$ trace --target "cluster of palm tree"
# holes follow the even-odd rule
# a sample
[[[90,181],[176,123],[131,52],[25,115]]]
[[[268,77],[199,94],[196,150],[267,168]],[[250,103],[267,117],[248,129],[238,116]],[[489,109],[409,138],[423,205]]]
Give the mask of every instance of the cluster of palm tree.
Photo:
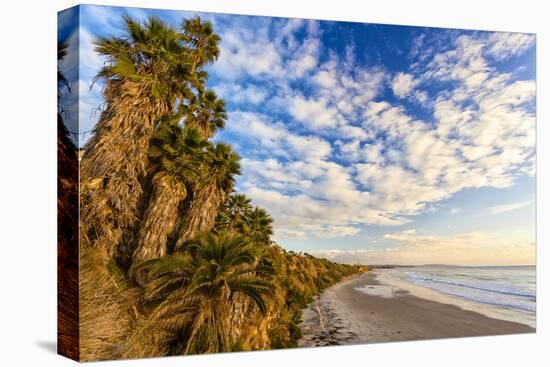
[[[273,233],[272,225],[273,221],[271,217],[265,209],[251,206],[251,200],[243,194],[235,193],[229,197],[222,211],[220,211],[216,219],[214,230],[218,232],[223,231],[230,233],[237,233],[246,234],[246,236],[256,243],[270,245],[270,238]]]
[[[273,222],[265,210],[248,208],[225,229],[218,225],[217,217],[229,212],[237,195],[233,195],[236,175],[240,174],[240,158],[230,145],[209,140],[226,124],[225,102],[205,86],[208,76],[204,67],[218,59],[220,39],[209,23],[197,18],[185,20],[178,30],[154,16],[143,22],[124,16],[125,31],[122,36],[97,37],[94,49],[108,61],[96,77],[104,82],[105,105],[92,136],[85,146],[81,166],[81,242],[85,248],[83,264],[93,257],[98,264],[84,267],[83,287],[98,287],[91,273],[104,268],[103,278],[116,267],[125,274],[122,281],[141,290],[133,300],[134,317],[148,318],[170,330],[179,353],[221,351],[231,348],[226,316],[237,293],[249,298],[261,313],[267,311],[264,298],[273,294],[275,287],[260,260],[261,252],[253,249],[268,244]],[[91,308],[101,309],[98,304],[83,304],[85,322],[95,318]],[[92,295],[88,303],[110,297]],[[121,303],[111,300],[115,306]]]

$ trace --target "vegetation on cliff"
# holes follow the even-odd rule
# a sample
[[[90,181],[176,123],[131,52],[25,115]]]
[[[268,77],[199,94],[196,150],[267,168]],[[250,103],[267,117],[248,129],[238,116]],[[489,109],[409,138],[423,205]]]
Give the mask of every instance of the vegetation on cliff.
[[[255,207],[245,195],[235,192],[236,175],[240,174],[240,158],[230,145],[209,140],[226,124],[225,102],[205,86],[208,76],[204,67],[218,59],[220,39],[210,23],[197,18],[185,20],[179,29],[153,17],[141,22],[125,16],[125,34],[95,40],[96,50],[108,60],[96,78],[103,80],[105,104],[92,137],[86,145],[81,164],[80,280],[80,360],[93,360],[294,347],[300,336],[299,322],[302,309],[323,289],[356,271],[355,267],[284,250],[271,240],[273,220],[265,209]]]

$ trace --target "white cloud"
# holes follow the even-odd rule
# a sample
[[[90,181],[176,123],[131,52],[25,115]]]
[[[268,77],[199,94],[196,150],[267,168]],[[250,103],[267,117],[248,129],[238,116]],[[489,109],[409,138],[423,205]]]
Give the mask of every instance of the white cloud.
[[[361,140],[353,140],[349,143],[339,142],[337,143],[338,149],[339,147],[340,156],[349,162],[356,162],[362,160],[361,147]]]
[[[363,68],[353,68],[346,62],[341,61],[333,55],[330,59],[321,65],[317,72],[306,78],[305,83],[311,85],[312,91],[307,97],[300,93],[287,93],[282,102],[286,107],[291,116],[313,132],[331,135],[335,137],[342,137],[365,140],[371,135],[358,126],[361,121],[356,119],[361,109],[378,95],[386,78],[385,72],[378,68],[367,69]],[[350,54],[353,48],[348,48],[347,59],[354,59]]]
[[[423,33],[413,39],[411,47],[409,53],[409,57],[413,59],[414,59],[420,56],[424,53],[423,45],[426,37],[426,34]]]
[[[298,57],[294,59],[289,62],[288,66],[293,76],[297,77],[301,77],[310,71],[314,69],[317,65],[318,49],[319,45],[317,40],[310,40],[303,49],[303,53]]]
[[[413,75],[401,72],[398,72],[394,77],[391,83],[391,87],[395,95],[402,98],[409,96],[412,92],[418,83],[415,79]]]
[[[223,32],[220,48],[220,58],[216,61],[211,68],[216,74],[223,78],[232,80],[248,75],[255,77],[264,75],[269,76],[276,76],[283,74],[282,63],[282,58],[274,44],[269,39],[267,35],[267,30],[259,29],[258,34],[252,35],[244,29],[234,29]]]
[[[381,167],[384,165],[385,161],[384,155],[383,155],[382,151],[384,147],[382,143],[378,142],[379,143],[367,144],[363,145],[363,152],[364,160],[368,163],[372,163],[376,164]]]
[[[405,109],[400,106],[393,106],[386,102],[370,102],[365,106],[364,115],[365,119],[363,122],[363,127],[368,128],[374,127],[378,131],[383,132],[394,139],[407,135],[413,125],[419,123],[406,113]]]
[[[289,111],[295,119],[303,123],[314,130],[337,126],[338,122],[338,115],[336,109],[328,106],[327,100],[322,98],[317,100],[304,98],[305,97],[299,95],[291,99]]]
[[[376,264],[415,265],[429,264],[470,265],[530,265],[535,263],[535,248],[534,243],[516,235],[505,236],[482,232],[465,233],[447,236],[422,235],[412,231],[394,233],[384,235],[386,241],[393,242],[395,246],[390,246],[373,249],[341,250],[335,249],[329,250],[309,251],[312,255],[324,257],[334,261],[349,263]]]
[[[219,96],[224,99],[238,104],[246,103],[250,103],[254,105],[257,105],[261,103],[266,99],[268,95],[267,91],[257,86],[253,85],[249,85],[243,86],[238,84],[230,83],[221,83],[216,85],[215,89]]]
[[[414,95],[416,99],[417,99],[419,103],[424,104],[428,101],[428,94],[426,91],[422,91],[418,90],[414,92]]]
[[[374,137],[371,131],[368,131],[361,127],[343,124],[341,124],[337,131],[336,135],[343,138],[356,139],[363,141],[369,139],[373,139]]]
[[[506,204],[491,207],[487,209],[487,214],[495,215],[504,213],[516,210],[532,204],[532,201],[523,201],[525,202],[521,202]]]
[[[314,136],[304,136],[291,133],[282,123],[275,122],[265,115],[257,113],[237,111],[231,111],[229,120],[226,129],[234,133],[249,137],[255,138],[259,149],[263,149],[263,153],[270,156],[276,156],[306,161],[317,160],[323,159],[329,156],[331,152],[331,145],[326,141],[321,138]]]
[[[354,236],[361,232],[359,228],[351,226],[318,225],[302,225],[294,229],[281,229],[278,234],[280,239],[293,238],[328,238],[345,237]]]
[[[396,165],[387,165],[382,167],[377,164],[356,164],[357,174],[357,179],[374,193],[371,206],[394,216],[407,215],[413,215],[425,209],[427,202],[435,202],[447,197],[449,193],[445,188],[426,182],[424,178],[419,174]]]
[[[67,54],[59,63],[60,68],[70,84],[71,92],[67,90],[62,90],[62,95],[61,104],[65,110],[64,117],[64,121],[70,132],[84,131],[88,131],[96,124],[99,114],[97,110],[103,102],[103,99],[100,92],[101,87],[96,85],[95,88],[91,89],[93,79],[104,63],[104,59],[95,52],[92,42],[93,37],[89,30],[83,27],[73,32],[67,40],[68,43]],[[79,140],[78,145],[83,145],[89,136],[80,134],[78,137]],[[70,135],[75,139],[78,136]]]
[[[368,223],[383,225],[397,225],[401,223],[398,219],[392,218],[378,210],[368,207],[369,194],[355,189],[344,172],[338,172],[340,168],[321,167],[320,176],[313,180],[316,184],[304,185],[305,177],[293,177],[288,181],[287,176],[297,175],[291,172],[296,169],[293,162],[278,168],[283,172],[280,176],[274,176],[263,161],[254,163],[256,171],[250,170],[245,171],[251,179],[244,184],[242,190],[253,199],[253,204],[268,208],[275,221],[275,241],[290,237],[290,233],[303,233],[304,237],[320,235],[318,226],[330,228],[334,234],[350,236],[358,233],[359,229],[356,225]],[[277,179],[287,180],[279,188]],[[353,230],[343,228],[353,227]]]
[[[490,69],[483,55],[486,44],[484,40],[465,35],[461,35],[455,39],[455,48],[435,55],[428,65],[428,69],[424,76],[426,78],[430,78],[445,81],[453,80],[460,81],[468,89],[479,87],[488,77]]]
[[[518,33],[494,32],[489,37],[489,48],[488,50],[489,54],[500,60],[506,59],[512,56],[518,55],[524,52],[534,44],[536,39],[534,34]]]
[[[247,77],[264,78],[277,83],[283,80],[302,77],[314,70],[317,65],[320,46],[316,21],[293,19],[285,19],[273,20],[269,18],[258,17],[253,19],[249,18],[244,23],[239,17],[219,28],[221,38],[219,59],[209,68],[219,77],[226,80],[234,80]],[[305,30],[309,36],[302,40],[298,40],[294,33]]]
[[[331,145],[327,142],[321,138],[310,136],[301,136],[290,134],[284,138],[285,139],[293,153],[307,161],[315,160],[319,159],[323,159],[330,155],[331,151]]]
[[[325,88],[332,88],[336,87],[337,83],[336,76],[334,72],[335,71],[325,70],[321,70],[315,75],[313,79],[320,87]]]
[[[80,31],[79,68],[80,66],[80,78],[84,78],[91,82],[98,72],[103,66],[106,60],[101,56],[95,52],[95,47],[92,43],[93,35],[90,30],[84,29],[86,28],[81,28]]]
[[[95,20],[97,25],[107,33],[116,35],[120,33],[120,29],[122,25],[122,17],[110,7],[103,6],[97,5],[87,5],[81,8],[84,14],[81,16],[90,18]],[[143,15],[138,18],[142,19],[146,19],[144,15]],[[132,14],[134,17],[139,14]]]

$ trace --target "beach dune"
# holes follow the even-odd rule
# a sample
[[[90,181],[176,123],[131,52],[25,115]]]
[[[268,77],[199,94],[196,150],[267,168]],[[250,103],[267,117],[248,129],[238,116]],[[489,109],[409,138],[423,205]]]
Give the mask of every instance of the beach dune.
[[[397,289],[380,284],[376,278],[376,271],[352,276],[328,289],[315,299],[303,313],[301,327],[303,335],[298,346],[306,347],[313,346],[373,343],[414,340],[527,333],[535,332],[534,328],[523,324],[491,318],[475,312],[462,309],[457,306],[437,302],[413,296],[406,291]]]

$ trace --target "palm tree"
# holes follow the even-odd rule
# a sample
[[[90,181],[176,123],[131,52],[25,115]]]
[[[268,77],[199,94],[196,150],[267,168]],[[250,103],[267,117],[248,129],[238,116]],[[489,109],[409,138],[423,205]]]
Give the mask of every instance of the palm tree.
[[[193,96],[188,105],[185,106],[186,114],[185,122],[186,126],[194,128],[200,131],[204,139],[208,139],[212,137],[217,130],[223,129],[227,115],[225,109],[225,102],[221,99],[218,98],[213,90],[208,90],[204,92],[200,90],[198,92],[198,96]]]
[[[272,222],[273,224],[273,219],[266,210],[257,207],[248,214],[246,225],[247,223],[247,232],[251,240],[257,243],[265,244],[269,244],[270,238],[273,233]]]
[[[191,72],[194,73],[197,67],[201,67],[216,60],[219,56],[220,52],[219,47],[220,37],[214,32],[212,24],[208,21],[202,22],[200,17],[198,16],[192,19],[185,20],[181,27],[182,29],[181,39],[186,43],[192,61]]]
[[[65,41],[58,43],[57,54],[58,65],[57,72],[57,83],[58,87],[57,92],[58,102],[62,95],[61,87],[65,87],[70,93],[71,91],[70,86],[68,81],[59,66],[59,63],[67,54],[68,43]],[[61,110],[61,106],[58,104],[58,110]]]
[[[125,34],[120,37],[99,37],[94,40],[95,50],[106,58],[107,62],[96,78],[106,81],[103,93],[106,103],[92,137],[86,145],[81,165],[81,175],[83,184],[81,201],[83,233],[92,242],[107,249],[107,253],[112,256],[124,237],[130,237],[132,228],[138,216],[137,210],[142,190],[140,179],[145,173],[149,141],[157,123],[172,112],[176,103],[189,97],[190,93],[187,81],[190,77],[190,64],[188,52],[181,44],[177,31],[158,18],[151,17],[143,23],[125,16]]]
[[[228,231],[237,231],[244,234],[243,224],[244,226],[247,221],[247,219],[252,209],[251,200],[243,194],[237,194],[237,193],[230,196],[225,205],[224,212],[228,218]]]
[[[154,136],[149,147],[149,158],[151,163],[149,169],[153,174],[152,181],[153,187],[138,235],[137,246],[133,254],[133,265],[146,260],[165,256],[167,251],[167,241],[169,234],[173,231],[177,221],[179,205],[186,198],[188,191],[199,175],[201,156],[205,153],[205,148],[209,143],[203,140],[197,130],[189,128],[184,129],[177,125],[177,117],[175,122],[170,120],[162,125]]]
[[[219,212],[215,219],[214,227],[213,227],[212,231],[217,234],[219,234],[223,232],[228,232],[229,227],[230,219],[227,213],[226,214],[225,210]]]
[[[178,253],[159,259],[146,262],[135,269],[136,275],[144,287],[144,304],[152,307],[151,317],[155,326],[171,331],[176,337],[171,340],[175,343],[172,352],[184,354],[230,351],[232,345],[230,323],[232,306],[237,301],[235,297],[240,294],[253,302],[263,315],[267,311],[266,296],[275,294],[275,286],[270,279],[271,270],[253,265],[257,259],[255,250],[240,236],[228,237],[224,235],[216,236],[210,232],[198,237],[188,248],[191,252]]]
[[[223,211],[220,212],[216,218],[215,231],[219,233],[223,232],[243,234],[254,243],[261,244],[268,244],[273,233],[273,228],[272,226],[273,220],[267,211],[261,208],[251,206],[251,200],[243,194],[234,193],[230,195],[225,204]]]
[[[213,228],[216,217],[226,199],[228,194],[233,190],[235,183],[235,175],[240,174],[240,158],[238,154],[234,152],[230,145],[222,143],[217,143],[208,147],[204,165],[196,188],[191,206],[187,213],[177,242],[175,247],[180,247],[187,241],[192,239],[197,233],[210,231]]]

